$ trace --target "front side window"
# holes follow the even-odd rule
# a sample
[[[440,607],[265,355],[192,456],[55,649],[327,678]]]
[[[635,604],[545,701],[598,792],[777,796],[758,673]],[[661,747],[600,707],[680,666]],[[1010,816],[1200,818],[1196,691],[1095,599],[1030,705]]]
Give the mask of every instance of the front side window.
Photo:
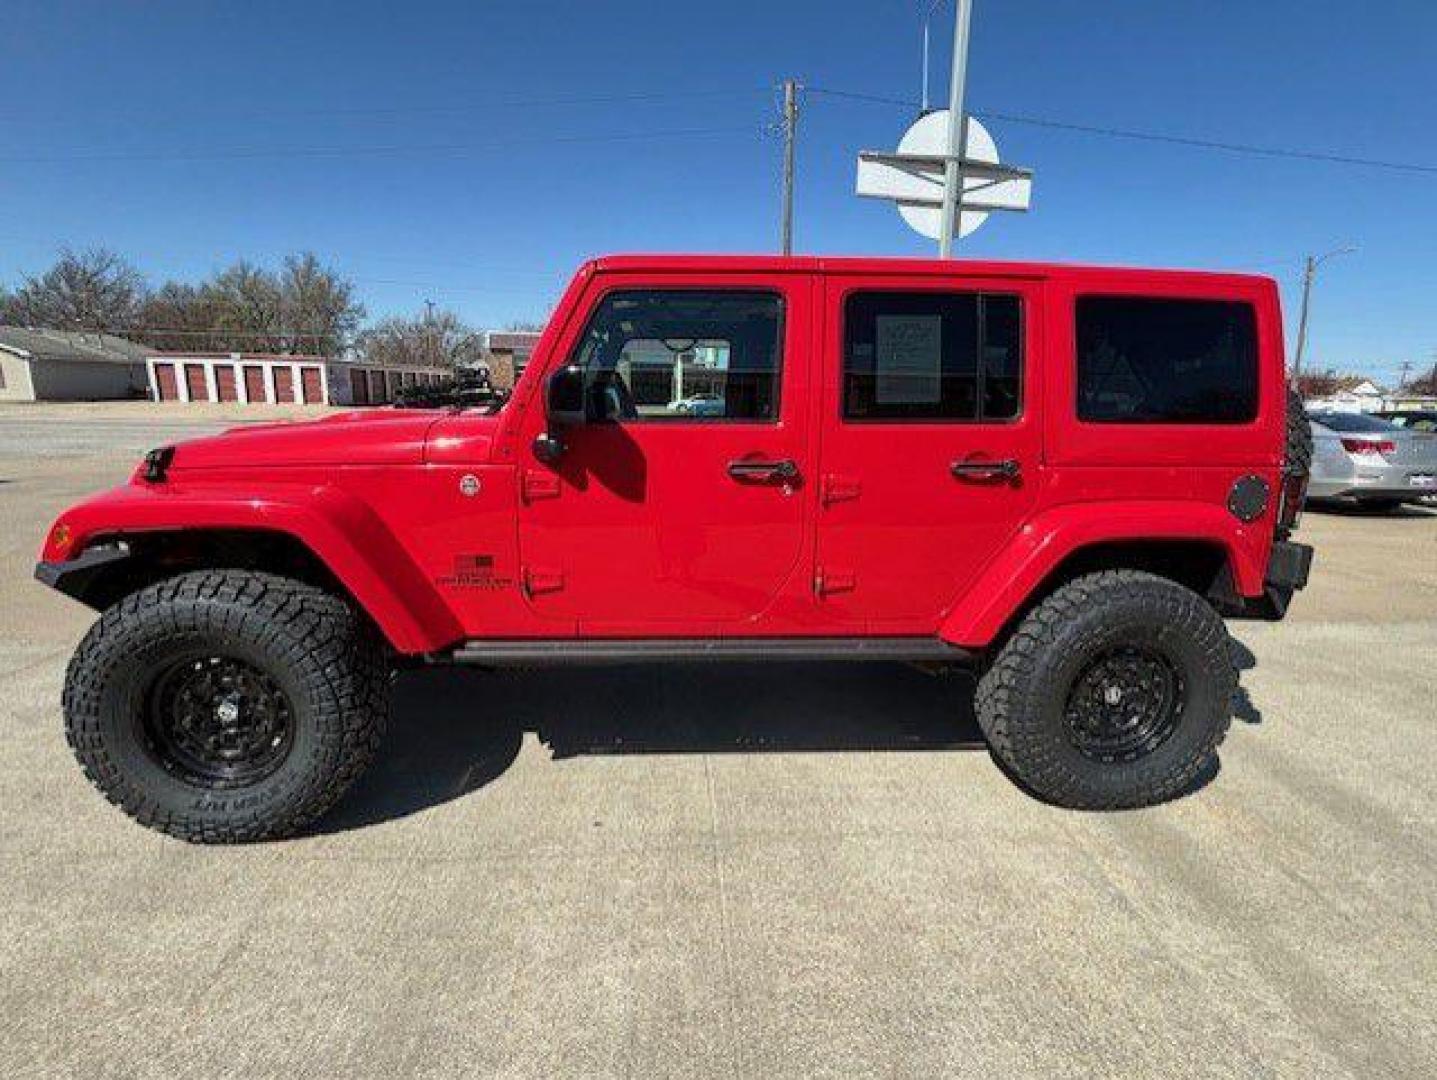
[[[607,294],[592,317],[569,362],[583,368],[591,415],[623,421],[771,421],[776,420],[781,349],[782,299],[774,293],[747,291],[665,291],[633,290]]]
[[[1021,300],[1013,294],[925,292],[856,292],[846,299],[844,314],[844,353],[843,414],[847,421],[1011,421],[1019,414],[1021,402]]]
[[[1076,302],[1077,413],[1079,420],[1097,423],[1164,423],[1239,424],[1256,419],[1258,400],[1257,336],[1254,309],[1246,302],[1141,297],[1080,297]]]

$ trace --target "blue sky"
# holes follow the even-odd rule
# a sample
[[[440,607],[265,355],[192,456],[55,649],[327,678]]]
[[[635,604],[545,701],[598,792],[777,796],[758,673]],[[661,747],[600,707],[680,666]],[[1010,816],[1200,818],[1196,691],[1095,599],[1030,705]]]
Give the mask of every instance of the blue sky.
[[[267,262],[310,248],[355,278],[372,315],[419,310],[427,297],[484,326],[542,317],[578,260],[605,251],[768,251],[777,243],[779,142],[763,129],[775,119],[775,83],[792,74],[810,86],[899,98],[918,96],[919,0],[713,2],[269,2],[7,0],[0,71],[0,282],[46,265],[59,246],[109,245],[155,276],[198,277],[239,256]],[[1437,9],[1429,0],[1392,0],[1375,19],[1348,1],[976,0],[968,96],[972,108],[1076,123],[1437,165],[1437,101],[1431,64]],[[1283,282],[1290,327],[1295,321],[1301,256],[1351,242],[1361,251],[1324,266],[1315,297],[1310,363],[1394,377],[1400,361],[1430,366],[1437,340],[1437,176],[1189,149],[995,121],[990,125],[1005,159],[1037,169],[1033,212],[994,219],[959,249],[963,255],[1259,270]],[[891,207],[852,195],[855,151],[894,146],[911,110],[808,93],[801,121],[796,249],[820,253],[925,254],[931,247],[903,227]],[[934,72],[946,74],[950,3],[936,15]]]

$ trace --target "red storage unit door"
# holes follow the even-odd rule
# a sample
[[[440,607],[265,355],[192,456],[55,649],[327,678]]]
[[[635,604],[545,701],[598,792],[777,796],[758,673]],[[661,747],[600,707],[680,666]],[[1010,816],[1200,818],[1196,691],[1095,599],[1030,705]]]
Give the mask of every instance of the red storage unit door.
[[[301,383],[304,401],[309,404],[323,404],[323,392],[320,369],[312,367],[303,367],[301,371]]]
[[[186,384],[191,402],[203,402],[209,400],[207,384],[204,365],[200,364],[184,364]]]
[[[265,403],[267,399],[265,387],[264,370],[260,365],[244,365],[243,372],[247,398],[250,403]]]
[[[179,398],[175,368],[173,364],[167,363],[155,364],[156,381],[159,400],[164,401],[175,401]]]
[[[351,402],[355,405],[369,405],[369,395],[367,374],[364,369],[350,368]]]
[[[234,402],[238,400],[238,394],[235,369],[232,365],[216,365],[215,371],[218,400],[222,402]]]
[[[286,366],[279,366],[274,369],[276,399],[278,403],[292,403],[294,399],[294,389],[292,368]]]

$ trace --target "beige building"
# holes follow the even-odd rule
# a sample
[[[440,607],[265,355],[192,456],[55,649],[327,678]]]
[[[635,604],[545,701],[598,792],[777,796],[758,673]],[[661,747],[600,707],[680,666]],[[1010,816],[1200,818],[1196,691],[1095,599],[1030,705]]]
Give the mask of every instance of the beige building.
[[[541,334],[534,331],[491,331],[486,334],[484,362],[489,369],[491,382],[496,388],[511,389],[523,371],[533,353]]]
[[[5,326],[0,326],[0,401],[83,401],[145,397],[146,369],[145,360],[150,350],[125,339],[106,334]]]

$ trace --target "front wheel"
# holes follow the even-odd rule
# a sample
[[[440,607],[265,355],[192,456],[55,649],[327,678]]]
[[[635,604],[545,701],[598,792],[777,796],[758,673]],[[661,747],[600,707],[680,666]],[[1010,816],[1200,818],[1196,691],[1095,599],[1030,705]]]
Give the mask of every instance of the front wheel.
[[[980,682],[976,702],[978,720],[996,757],[1038,796],[1055,804],[1078,809],[1113,809],[1153,805],[1185,793],[1212,757],[1228,728],[1236,679],[1225,624],[1209,604],[1194,592],[1166,578],[1122,569],[1083,576],[1057,589],[1026,616]]]
[[[215,843],[269,839],[293,834],[330,807],[372,760],[389,714],[388,671],[381,643],[368,625],[342,600],[312,586],[264,573],[225,570],[190,573],[142,589],[109,608],[82,641],[67,671],[64,704],[67,737],[87,776],[109,799],[142,824],[189,841]]]

